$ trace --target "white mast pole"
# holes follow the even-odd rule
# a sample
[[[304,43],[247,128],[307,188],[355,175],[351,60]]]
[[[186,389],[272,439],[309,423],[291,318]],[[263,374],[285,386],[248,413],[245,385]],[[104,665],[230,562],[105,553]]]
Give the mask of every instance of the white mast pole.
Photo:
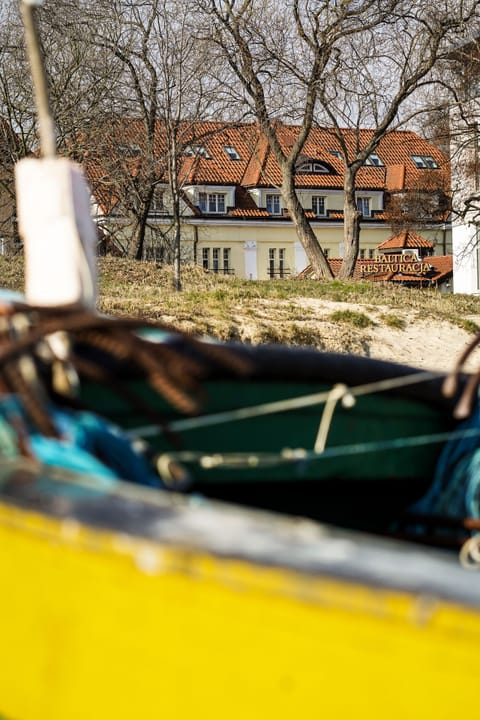
[[[90,195],[80,167],[66,158],[56,156],[55,125],[49,103],[48,85],[35,15],[37,6],[43,4],[43,0],[21,0],[21,7],[38,116],[41,158],[28,157],[17,163],[15,170],[18,221],[20,234],[24,242],[25,258],[25,298],[30,304],[44,307],[71,306],[80,306],[94,309],[96,302],[96,229],[91,216]]]

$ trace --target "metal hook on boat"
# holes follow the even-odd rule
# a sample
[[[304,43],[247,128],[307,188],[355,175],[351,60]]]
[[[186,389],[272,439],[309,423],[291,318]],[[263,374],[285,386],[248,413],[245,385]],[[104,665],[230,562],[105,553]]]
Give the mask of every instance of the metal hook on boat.
[[[186,491],[192,484],[192,478],[187,469],[170,455],[167,453],[163,453],[156,458],[155,465],[159,476],[166,487],[171,490],[180,491]]]
[[[478,570],[480,567],[480,534],[476,534],[467,540],[462,546],[459,555],[460,564],[466,569],[471,570]]]

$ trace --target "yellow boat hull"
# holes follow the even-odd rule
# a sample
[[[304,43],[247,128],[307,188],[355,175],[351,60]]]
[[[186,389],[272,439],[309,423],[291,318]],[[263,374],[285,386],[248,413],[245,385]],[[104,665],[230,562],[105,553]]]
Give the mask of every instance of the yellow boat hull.
[[[475,709],[478,704],[477,670],[480,635],[480,612],[462,605],[408,593],[222,557],[166,543],[155,543],[114,532],[95,530],[71,520],[56,519],[7,504],[0,504],[0,565],[2,581],[0,628],[3,649],[0,670],[0,717],[10,720],[30,720],[190,718],[229,719],[304,718],[430,718],[450,720]]]

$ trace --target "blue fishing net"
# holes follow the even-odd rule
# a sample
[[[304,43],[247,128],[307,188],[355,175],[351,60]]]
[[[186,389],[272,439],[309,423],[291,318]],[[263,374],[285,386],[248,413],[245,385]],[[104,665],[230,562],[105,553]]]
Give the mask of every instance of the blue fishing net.
[[[480,409],[478,403],[470,417],[457,427],[461,436],[450,440],[444,448],[438,462],[433,482],[426,494],[410,508],[410,512],[432,515],[438,515],[450,517],[465,517],[480,518],[480,439],[478,434],[468,432],[480,429]]]
[[[11,458],[19,455],[18,443],[20,436],[33,456],[43,464],[81,473],[93,477],[103,486],[116,479],[121,479],[143,485],[158,487],[162,484],[145,457],[134,449],[130,441],[117,426],[90,412],[69,410],[52,406],[49,409],[51,417],[61,437],[57,439],[43,436],[36,431],[26,417],[21,405],[14,395],[0,397],[0,455]]]

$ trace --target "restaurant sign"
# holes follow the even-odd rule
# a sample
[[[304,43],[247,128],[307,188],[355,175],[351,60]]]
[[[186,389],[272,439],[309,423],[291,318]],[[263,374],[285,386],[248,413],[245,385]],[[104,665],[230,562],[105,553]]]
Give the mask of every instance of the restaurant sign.
[[[405,254],[387,255],[379,255],[369,261],[363,260],[360,263],[360,271],[362,275],[369,274],[401,273],[405,274],[426,275],[432,270],[432,265],[418,258],[416,253],[403,253]]]

